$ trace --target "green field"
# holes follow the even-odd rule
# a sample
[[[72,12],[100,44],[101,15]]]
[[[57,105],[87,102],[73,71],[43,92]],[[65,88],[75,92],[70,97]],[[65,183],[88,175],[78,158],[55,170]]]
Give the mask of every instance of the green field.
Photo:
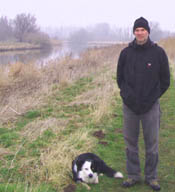
[[[23,114],[18,116],[12,121],[9,120],[0,124],[0,192],[67,192],[70,186],[70,191],[83,192],[89,191],[85,187],[80,184],[76,184],[72,181],[71,166],[71,162],[75,156],[83,152],[93,152],[100,156],[106,163],[115,169],[122,172],[126,179],[125,159],[125,146],[122,131],[122,123],[123,119],[122,112],[122,102],[116,84],[114,68],[116,64],[111,60],[113,68],[107,67],[102,68],[95,73],[82,77],[71,83],[53,84],[49,93],[43,100],[42,105],[34,107]],[[158,172],[160,184],[163,192],[173,192],[175,181],[175,139],[175,133],[174,129],[175,121],[175,90],[173,78],[171,81],[171,86],[161,99],[161,108],[162,114],[161,118],[160,139],[160,160]],[[90,184],[92,192],[122,192],[126,191],[137,192],[148,192],[152,190],[143,183],[128,189],[121,188],[122,180],[114,179],[103,176],[99,178],[99,184]],[[143,137],[141,133],[139,142],[142,173],[144,165],[144,148]]]

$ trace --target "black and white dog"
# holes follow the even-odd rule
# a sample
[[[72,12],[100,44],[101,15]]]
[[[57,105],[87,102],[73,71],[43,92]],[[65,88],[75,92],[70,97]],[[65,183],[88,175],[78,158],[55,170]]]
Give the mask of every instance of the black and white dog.
[[[76,157],[75,160],[72,161],[72,166],[73,180],[76,182],[93,183],[97,184],[99,182],[98,179],[99,174],[104,174],[109,177],[119,178],[123,178],[123,174],[121,172],[117,172],[111,168],[101,159],[96,155],[92,153],[83,153]]]

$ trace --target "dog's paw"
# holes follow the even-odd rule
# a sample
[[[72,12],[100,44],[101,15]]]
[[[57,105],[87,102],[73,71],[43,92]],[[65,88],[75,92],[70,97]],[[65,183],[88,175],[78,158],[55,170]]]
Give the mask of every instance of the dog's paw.
[[[123,178],[123,174],[121,172],[117,172],[114,174],[114,178]]]
[[[87,190],[91,190],[91,187],[86,183],[82,182],[81,184],[86,187]]]
[[[94,183],[97,184],[99,183],[98,177],[97,176]]]

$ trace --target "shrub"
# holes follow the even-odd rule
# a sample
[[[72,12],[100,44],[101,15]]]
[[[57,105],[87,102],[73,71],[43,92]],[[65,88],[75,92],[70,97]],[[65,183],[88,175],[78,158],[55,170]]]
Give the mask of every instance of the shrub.
[[[26,42],[34,44],[40,45],[41,48],[51,48],[51,42],[49,36],[47,34],[40,32],[36,33],[29,33],[25,35],[24,40]]]

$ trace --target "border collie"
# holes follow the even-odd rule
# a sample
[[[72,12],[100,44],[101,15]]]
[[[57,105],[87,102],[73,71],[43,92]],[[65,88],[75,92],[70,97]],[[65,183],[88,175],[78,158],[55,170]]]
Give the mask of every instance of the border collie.
[[[100,174],[104,174],[109,177],[119,178],[123,178],[123,174],[121,172],[117,172],[111,168],[101,159],[96,155],[92,153],[83,153],[76,157],[75,160],[72,161],[72,166],[73,180],[76,182],[93,183],[97,184],[99,181],[98,182],[98,177]]]

